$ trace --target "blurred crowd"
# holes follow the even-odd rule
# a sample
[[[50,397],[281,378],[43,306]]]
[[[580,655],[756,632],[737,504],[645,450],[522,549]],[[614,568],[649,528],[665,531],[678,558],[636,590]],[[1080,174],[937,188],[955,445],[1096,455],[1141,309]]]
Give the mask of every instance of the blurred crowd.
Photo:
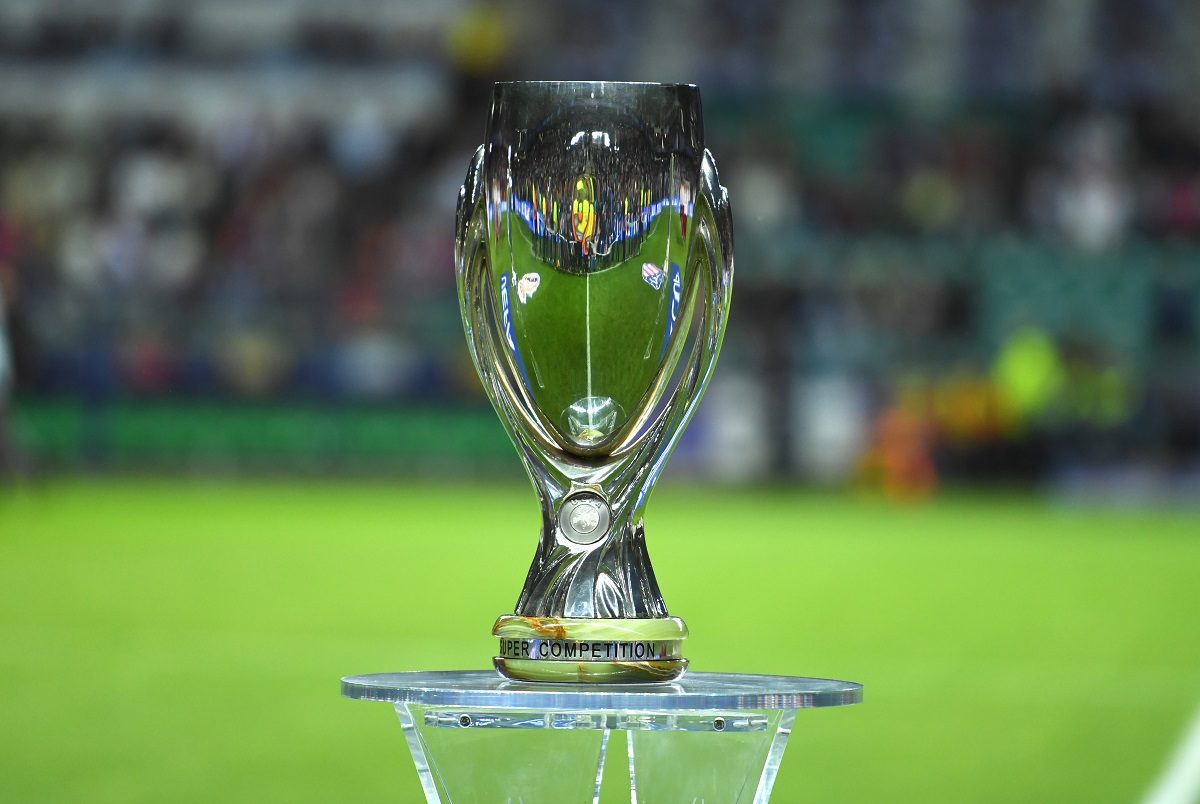
[[[456,187],[446,180],[441,194],[428,193],[430,174],[440,170],[438,148],[411,140],[398,153],[390,131],[352,122],[336,130],[301,124],[279,127],[249,119],[202,133],[166,121],[107,126],[90,132],[86,143],[38,124],[10,123],[2,133],[5,154],[2,259],[14,303],[14,338],[24,387],[32,391],[84,393],[222,393],[256,396],[313,388],[332,393],[367,394],[449,392],[424,375],[435,358],[398,338],[422,338],[422,319],[434,311],[454,316],[451,221]]]
[[[482,404],[461,334],[452,270],[452,211],[469,155],[482,138],[492,80],[548,77],[683,80],[702,84],[709,141],[733,196],[738,237],[738,304],[722,370],[727,387],[709,407],[713,444],[722,443],[722,398],[739,410],[737,387],[753,387],[763,459],[745,471],[881,478],[899,494],[922,494],[941,473],[970,474],[980,466],[1026,477],[1057,461],[1132,460],[1200,466],[1200,107],[1190,89],[1200,74],[1200,9],[1168,0],[1019,2],[852,2],[558,3],[352,2],[336,10],[309,0],[38,3],[16,0],[0,8],[0,57],[8,76],[0,89],[0,270],[17,399],[27,409],[64,397],[102,408],[131,400],[329,400],[414,406]]]

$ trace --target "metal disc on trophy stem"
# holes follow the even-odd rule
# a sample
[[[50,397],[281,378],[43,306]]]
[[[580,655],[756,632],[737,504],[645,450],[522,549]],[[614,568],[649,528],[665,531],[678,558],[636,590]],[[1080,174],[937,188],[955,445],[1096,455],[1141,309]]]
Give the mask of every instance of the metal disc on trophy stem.
[[[566,499],[560,507],[557,519],[559,529],[567,540],[577,545],[588,545],[597,542],[608,534],[611,521],[611,509],[602,496],[593,492],[582,492]]]

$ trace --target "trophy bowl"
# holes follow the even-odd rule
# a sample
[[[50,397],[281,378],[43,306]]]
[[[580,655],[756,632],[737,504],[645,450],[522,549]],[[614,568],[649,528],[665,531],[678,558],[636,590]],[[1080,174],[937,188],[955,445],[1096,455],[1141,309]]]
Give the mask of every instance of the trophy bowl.
[[[528,681],[583,682],[667,681],[681,676],[688,664],[681,651],[688,628],[666,610],[646,547],[642,517],[647,498],[712,375],[728,315],[733,268],[732,222],[728,198],[704,142],[699,90],[693,85],[597,82],[517,82],[496,84],[486,137],[470,164],[457,207],[455,256],[460,303],[469,349],[482,383],[528,471],[542,507],[542,531],[535,556],[513,613],[499,617],[492,632],[501,642],[493,664],[506,677]]]

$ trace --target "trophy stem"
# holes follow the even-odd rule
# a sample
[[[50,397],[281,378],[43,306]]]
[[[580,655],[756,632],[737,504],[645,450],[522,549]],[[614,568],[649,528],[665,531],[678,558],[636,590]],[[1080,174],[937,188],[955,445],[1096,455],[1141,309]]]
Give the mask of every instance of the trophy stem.
[[[495,668],[509,678],[528,681],[625,683],[667,681],[680,677],[688,666],[681,649],[688,630],[681,619],[669,617],[648,555],[642,522],[632,517],[635,483],[622,483],[616,497],[607,496],[600,485],[575,486],[569,493],[549,493],[552,484],[538,484],[543,505],[543,533],[515,611],[498,619],[492,633],[500,639],[500,652],[494,659]]]
[[[547,515],[543,534],[516,607],[516,614],[533,617],[603,618],[662,618],[668,615],[648,553],[642,523],[615,523],[610,536],[592,544],[579,544],[555,525],[551,516]]]

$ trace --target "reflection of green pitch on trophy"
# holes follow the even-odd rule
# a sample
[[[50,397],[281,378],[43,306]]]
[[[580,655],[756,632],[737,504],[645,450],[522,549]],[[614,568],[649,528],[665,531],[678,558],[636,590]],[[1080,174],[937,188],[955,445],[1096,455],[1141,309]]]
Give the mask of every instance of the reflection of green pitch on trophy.
[[[664,681],[680,676],[688,666],[681,649],[688,630],[680,619],[668,616],[648,555],[641,519],[646,500],[711,376],[727,319],[733,266],[732,226],[727,196],[704,144],[698,92],[693,86],[608,84],[576,85],[547,83],[501,85],[486,136],[471,165],[458,202],[456,253],[461,306],[470,350],[485,388],[527,468],[541,502],[544,529],[514,614],[501,617],[493,630],[501,645],[494,665],[508,677],[538,681]]]

